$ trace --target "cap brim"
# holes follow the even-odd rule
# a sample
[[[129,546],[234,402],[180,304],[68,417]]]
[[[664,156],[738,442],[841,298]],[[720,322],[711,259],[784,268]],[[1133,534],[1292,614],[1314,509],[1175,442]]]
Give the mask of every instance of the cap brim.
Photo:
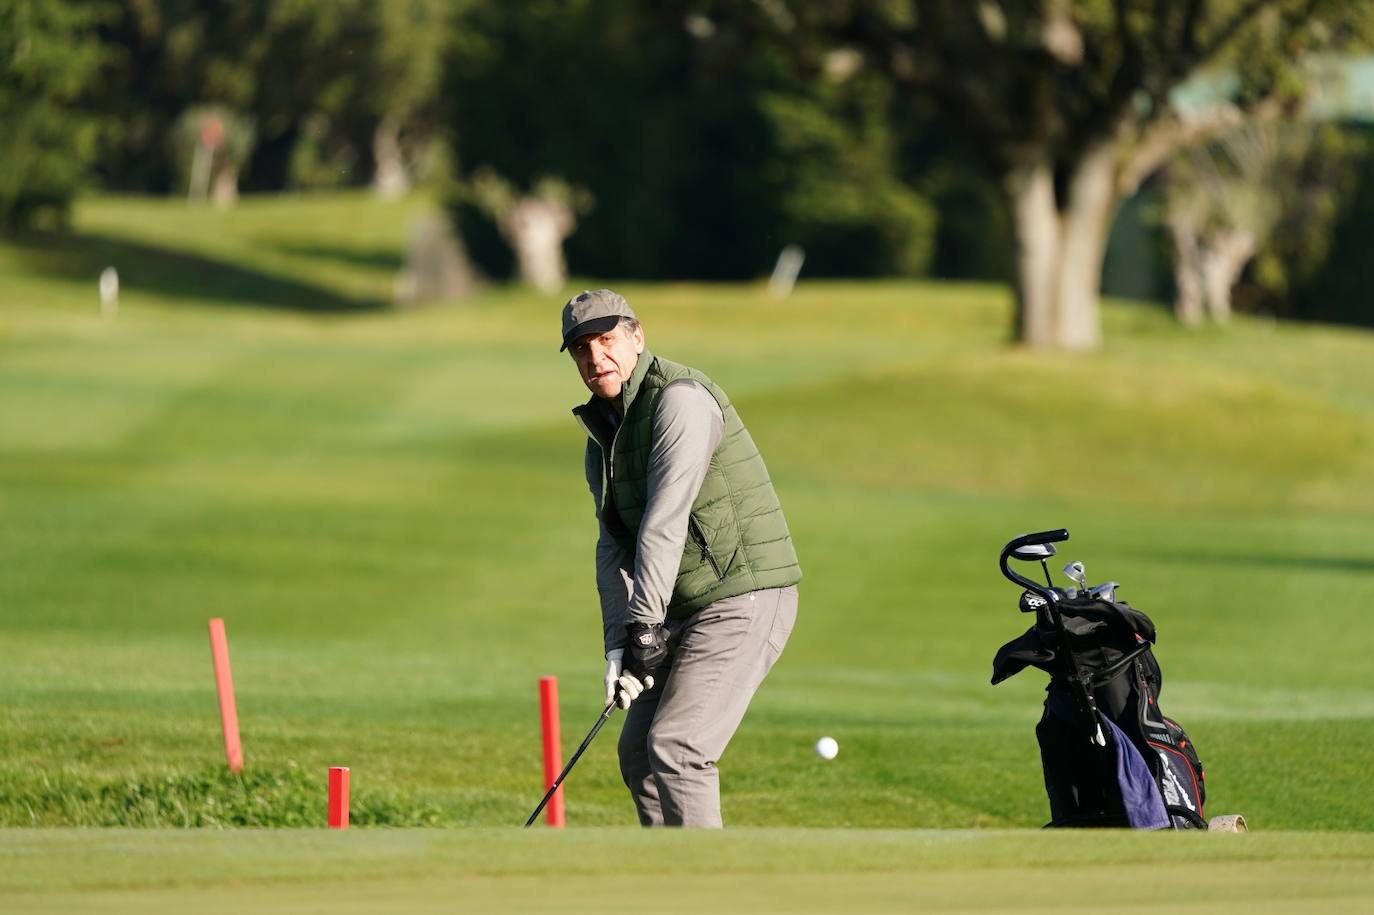
[[[565,336],[559,351],[565,351],[569,345],[580,337],[592,334],[600,335],[612,329],[619,324],[621,317],[617,315],[611,315],[584,321],[574,326]]]

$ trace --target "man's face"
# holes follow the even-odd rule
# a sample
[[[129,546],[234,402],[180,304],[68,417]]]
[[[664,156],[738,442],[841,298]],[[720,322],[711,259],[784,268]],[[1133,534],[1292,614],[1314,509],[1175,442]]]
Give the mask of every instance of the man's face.
[[[577,338],[568,348],[584,383],[593,394],[608,400],[613,400],[620,396],[624,384],[628,381],[644,348],[643,328],[637,327],[630,333],[626,333],[621,324],[601,334],[590,334]]]

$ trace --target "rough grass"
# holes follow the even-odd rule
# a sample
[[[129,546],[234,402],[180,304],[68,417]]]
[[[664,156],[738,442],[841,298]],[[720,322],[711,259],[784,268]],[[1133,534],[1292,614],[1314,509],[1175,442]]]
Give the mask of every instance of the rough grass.
[[[41,810],[46,818],[92,826],[171,827],[298,827],[318,825],[319,779],[293,762],[278,770],[258,765],[239,775],[218,764],[202,770],[96,784],[60,773],[42,778],[38,786],[26,785],[17,792],[37,822]],[[394,789],[387,793],[368,791],[350,796],[350,823],[359,826],[434,826],[442,816],[438,808],[409,797],[397,797]]]
[[[591,506],[580,477],[580,434],[565,411],[582,397],[554,331],[558,301],[500,289],[462,306],[399,314],[383,308],[416,203],[389,205],[344,195],[249,201],[231,214],[143,200],[93,200],[77,212],[75,237],[0,244],[0,826],[292,825],[323,820],[325,767],[352,766],[355,823],[490,826],[521,823],[540,795],[535,677],[561,677],[566,747],[596,719],[600,685],[599,634],[590,571]],[[1244,812],[1258,830],[1374,830],[1367,760],[1374,757],[1374,616],[1374,347],[1369,334],[1238,321],[1230,328],[1185,332],[1147,305],[1109,304],[1104,352],[1069,356],[1032,355],[1007,346],[1008,294],[997,287],[904,283],[806,283],[782,302],[755,286],[625,285],[657,351],[703,367],[730,391],[760,443],[781,493],[806,571],[797,633],[722,763],[726,821],[739,826],[1034,827],[1047,817],[1033,732],[1042,684],[1032,672],[993,689],[987,682],[994,649],[1026,626],[994,564],[1002,542],[1029,529],[1069,526],[1067,553],[1156,619],[1166,710],[1190,731],[1209,769],[1210,812]],[[242,782],[224,775],[204,624],[210,615],[227,619],[248,767]],[[613,725],[569,781],[569,820],[577,826],[633,822],[613,764]],[[93,279],[108,260],[120,267],[125,289],[118,320],[98,317]],[[839,759],[822,764],[809,749],[822,733],[840,740]]]

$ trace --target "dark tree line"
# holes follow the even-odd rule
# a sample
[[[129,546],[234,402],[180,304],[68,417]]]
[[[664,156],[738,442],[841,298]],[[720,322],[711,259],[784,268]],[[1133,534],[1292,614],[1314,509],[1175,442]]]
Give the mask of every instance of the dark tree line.
[[[613,3],[578,0],[0,0],[0,226],[58,223],[73,194],[85,185],[161,194],[194,191],[196,162],[215,171],[221,184],[257,191],[367,185],[397,195],[423,179],[447,201],[469,252],[490,275],[516,271],[520,203],[543,202],[574,273],[652,278],[752,278],[766,272],[784,244],[803,247],[808,275],[997,276],[1010,278],[1017,301],[1015,338],[1036,346],[1087,347],[1100,339],[1097,306],[1106,235],[1121,202],[1182,149],[1211,142],[1251,118],[1294,118],[1304,109],[1309,56],[1368,47],[1372,5],[1316,0],[670,0]],[[1233,75],[1234,90],[1204,113],[1176,109],[1172,91],[1207,67]],[[209,152],[194,147],[226,131],[231,136]]]

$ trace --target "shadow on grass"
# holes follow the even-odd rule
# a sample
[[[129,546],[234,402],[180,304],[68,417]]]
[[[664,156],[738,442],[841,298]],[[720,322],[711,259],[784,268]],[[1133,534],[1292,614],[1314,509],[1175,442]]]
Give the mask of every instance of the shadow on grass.
[[[108,266],[116,267],[122,288],[162,296],[228,304],[314,313],[361,313],[387,308],[387,301],[349,297],[327,288],[239,266],[200,255],[184,253],[98,234],[74,233],[31,233],[11,240],[36,271],[64,279],[89,280],[93,287],[101,271]]]
[[[281,243],[274,246],[283,252],[297,256],[320,260],[328,260],[359,267],[399,271],[403,265],[403,260],[399,253],[384,249],[358,250],[326,245],[304,245],[296,243]]]

